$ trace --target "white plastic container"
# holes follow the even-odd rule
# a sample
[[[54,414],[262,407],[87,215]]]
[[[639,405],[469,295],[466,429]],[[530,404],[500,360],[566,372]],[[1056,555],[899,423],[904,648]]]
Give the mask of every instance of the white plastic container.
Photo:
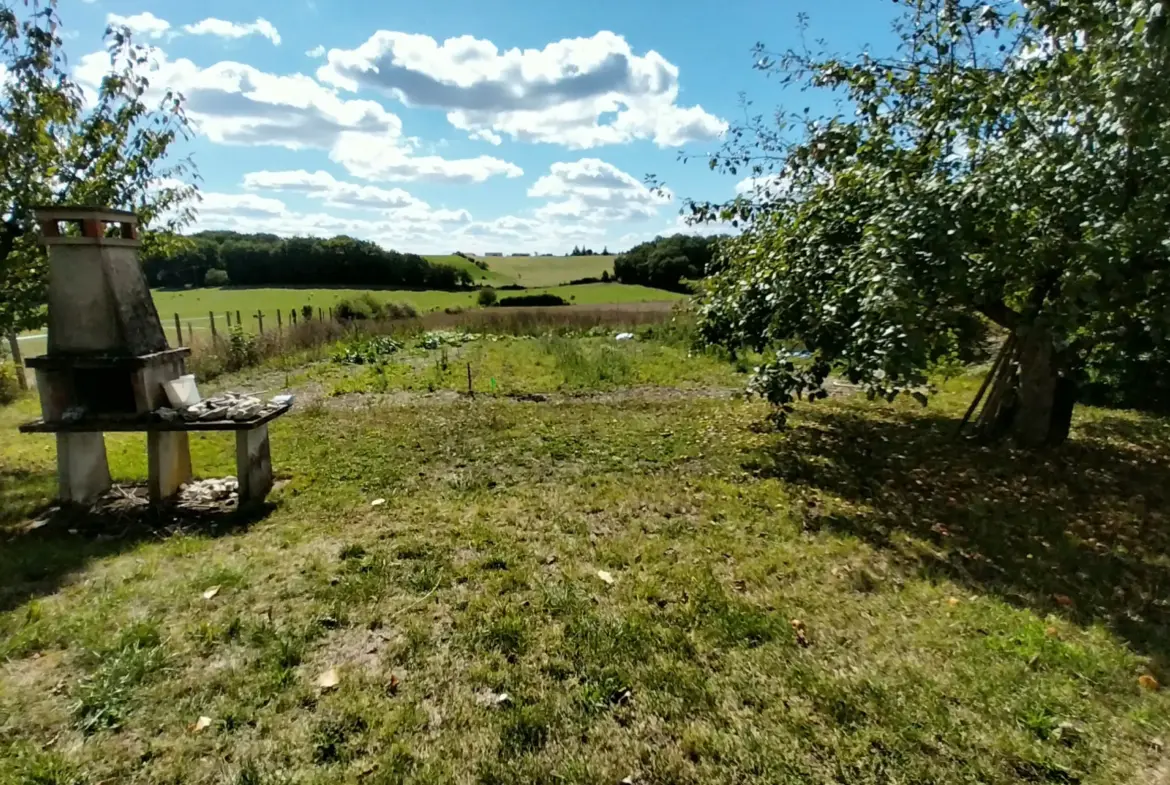
[[[164,389],[171,407],[177,409],[184,409],[198,403],[201,399],[195,381],[194,374],[188,374],[163,383]]]

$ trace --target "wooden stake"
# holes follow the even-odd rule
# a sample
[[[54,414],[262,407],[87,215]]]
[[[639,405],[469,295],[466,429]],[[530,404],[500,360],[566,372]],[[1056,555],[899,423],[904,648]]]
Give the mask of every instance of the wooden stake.
[[[324,320],[323,309],[319,306],[317,310],[318,316],[318,321],[320,322]]]
[[[187,326],[187,339],[189,343],[193,341],[193,330],[192,323],[188,321]]]
[[[9,345],[15,367],[18,385],[22,391],[27,391],[28,387],[28,383],[22,357],[20,350],[18,337],[16,331],[10,331],[7,335]]]
[[[182,346],[183,341],[182,334],[182,329],[179,314],[175,312],[174,317],[174,321],[176,333],[176,346]]]
[[[262,311],[258,310],[256,314],[256,318],[258,319],[259,327],[259,331],[262,336],[264,334],[263,315]]]
[[[297,323],[297,313],[296,309],[290,309],[290,322],[294,327]]]
[[[241,327],[242,327],[242,320],[239,309],[238,311],[237,309],[235,313],[237,325]]]
[[[467,364],[467,372],[468,394],[473,397],[474,395],[472,380],[472,371],[470,361]]]
[[[213,344],[217,339],[217,332],[214,312],[209,312],[209,318],[210,328],[213,340]]]
[[[232,326],[232,317],[230,311],[225,311],[226,322],[229,329],[229,331]]]
[[[328,313],[329,317],[329,321],[332,322],[334,319],[333,312],[333,308],[329,306]]]
[[[277,324],[278,328],[278,332],[282,332],[282,312],[279,308],[276,313]]]

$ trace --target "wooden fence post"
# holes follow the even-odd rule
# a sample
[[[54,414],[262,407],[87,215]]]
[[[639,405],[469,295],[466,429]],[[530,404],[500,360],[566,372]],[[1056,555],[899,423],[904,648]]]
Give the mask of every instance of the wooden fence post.
[[[282,332],[282,312],[279,308],[276,313],[277,324],[278,328],[278,332]]]
[[[193,342],[193,330],[192,323],[188,321],[187,326],[187,331],[188,343]]]
[[[469,361],[467,364],[467,373],[468,391],[468,395],[472,397],[474,396],[472,380],[472,373],[471,364]]]
[[[213,343],[217,340],[217,332],[214,312],[209,311],[209,320]]]
[[[232,326],[232,317],[230,311],[225,311],[225,315],[228,329],[230,330]]]
[[[182,329],[179,314],[175,312],[174,317],[174,322],[176,333],[176,346],[181,346],[183,342],[182,335]]]
[[[258,319],[259,327],[259,331],[262,336],[264,334],[263,317],[263,311],[258,310],[256,314],[256,318]]]
[[[328,310],[329,320],[331,322],[334,320],[333,309],[331,305]]]
[[[323,310],[320,306],[317,310],[318,314],[318,321],[320,322],[324,320]]]
[[[237,309],[235,313],[237,325],[241,326],[242,328],[242,321],[240,313],[239,309],[238,311]]]
[[[290,322],[294,327],[297,323],[297,312],[295,308],[290,310]]]
[[[10,331],[7,335],[8,341],[14,364],[19,388],[23,391],[28,391],[28,383],[22,357],[19,346],[19,340],[16,331]]]

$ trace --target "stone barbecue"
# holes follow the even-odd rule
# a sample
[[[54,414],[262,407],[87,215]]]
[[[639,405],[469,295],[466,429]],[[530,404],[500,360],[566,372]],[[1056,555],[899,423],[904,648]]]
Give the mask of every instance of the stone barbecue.
[[[138,258],[138,221],[134,213],[99,208],[59,207],[37,209],[36,216],[49,258],[48,353],[26,361],[35,371],[43,419],[20,427],[22,431],[56,433],[59,495],[63,501],[86,503],[100,496],[111,485],[103,437],[105,431],[146,431],[150,497],[157,502],[172,496],[192,477],[188,435],[191,430],[236,430],[240,502],[261,500],[273,484],[266,423],[288,410],[288,405],[267,408],[253,419],[187,421],[173,416],[163,384],[184,375],[189,348],[170,348]]]

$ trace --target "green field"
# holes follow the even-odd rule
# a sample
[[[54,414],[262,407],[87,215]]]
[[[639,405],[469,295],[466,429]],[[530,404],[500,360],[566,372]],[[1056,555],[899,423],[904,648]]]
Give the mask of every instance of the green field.
[[[490,269],[486,272],[464,258],[456,256],[427,256],[430,261],[448,264],[468,271],[476,282],[491,285],[516,284],[527,287],[551,287],[584,278],[600,278],[605,271],[612,274],[614,255],[599,256],[551,257],[535,256],[481,257]]]
[[[197,334],[209,331],[209,312],[215,312],[217,330],[226,328],[225,312],[230,311],[234,322],[236,311],[240,311],[246,330],[258,330],[257,310],[265,313],[265,329],[275,326],[278,309],[286,320],[289,311],[307,305],[326,310],[342,299],[370,292],[381,301],[409,303],[422,313],[455,307],[474,308],[477,292],[295,288],[237,288],[231,287],[182,290],[154,290],[152,295],[169,338],[174,339],[174,315],[178,313],[186,337],[188,323]],[[569,302],[582,305],[680,300],[680,294],[641,286],[611,283],[555,287],[512,292],[502,292],[502,296],[550,293],[559,295]],[[20,342],[25,356],[37,356],[45,351],[45,339],[29,337]]]

